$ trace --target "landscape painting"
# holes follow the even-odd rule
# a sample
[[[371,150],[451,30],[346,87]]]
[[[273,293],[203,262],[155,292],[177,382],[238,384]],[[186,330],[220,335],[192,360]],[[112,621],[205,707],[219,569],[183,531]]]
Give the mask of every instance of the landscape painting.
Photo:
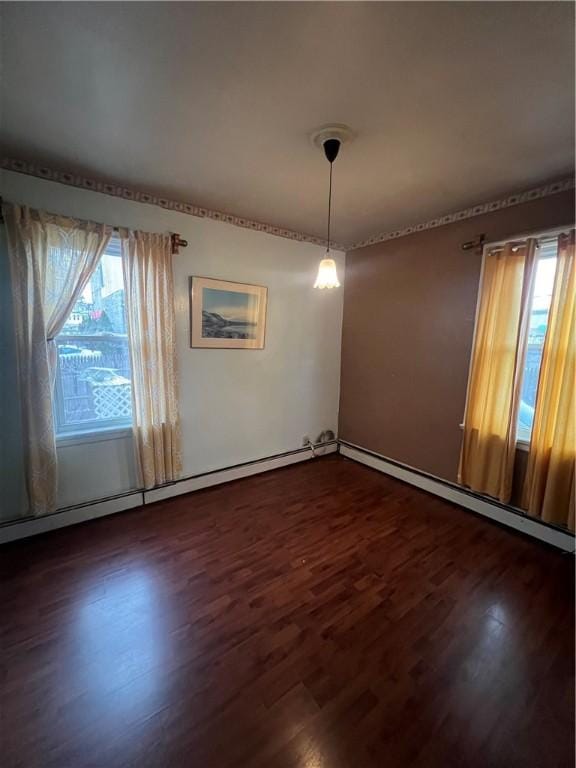
[[[267,289],[261,286],[218,280],[210,278],[195,277],[191,279],[191,347],[214,348],[259,349],[264,347]]]
[[[209,288],[204,287],[202,293],[202,334],[203,338],[231,338],[252,339],[256,336],[258,299],[257,294]]]

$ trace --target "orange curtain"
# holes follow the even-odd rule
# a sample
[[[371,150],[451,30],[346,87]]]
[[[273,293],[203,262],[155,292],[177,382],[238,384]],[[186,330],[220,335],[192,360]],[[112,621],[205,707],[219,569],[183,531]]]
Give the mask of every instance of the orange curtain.
[[[508,243],[503,248],[486,253],[485,257],[481,291],[464,423],[464,431],[458,478],[461,484],[475,491],[495,497],[505,503],[510,502],[516,439],[516,422],[529,321],[531,297],[536,263],[536,241],[528,240],[520,244]]]
[[[576,393],[576,283],[575,230],[566,235],[560,235],[558,245],[558,258],[546,338],[544,344],[527,469],[523,491],[523,505],[529,513],[551,523],[575,529],[575,501],[574,486],[576,451],[576,414],[575,405]]]

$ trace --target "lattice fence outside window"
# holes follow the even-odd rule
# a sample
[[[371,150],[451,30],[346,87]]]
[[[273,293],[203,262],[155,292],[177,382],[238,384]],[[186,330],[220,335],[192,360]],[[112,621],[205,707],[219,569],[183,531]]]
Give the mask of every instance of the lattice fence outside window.
[[[128,382],[127,384],[111,385],[100,384],[94,385],[92,391],[96,418],[101,419],[129,418],[132,412],[131,393],[131,386]]]

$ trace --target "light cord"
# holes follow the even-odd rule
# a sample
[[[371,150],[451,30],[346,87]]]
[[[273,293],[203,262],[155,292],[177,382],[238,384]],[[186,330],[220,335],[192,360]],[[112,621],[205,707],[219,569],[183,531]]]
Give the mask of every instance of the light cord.
[[[331,216],[331,207],[332,185],[332,172],[333,164],[334,163],[330,162],[329,187],[328,213],[327,238],[327,253],[331,252],[330,251],[330,238]]]

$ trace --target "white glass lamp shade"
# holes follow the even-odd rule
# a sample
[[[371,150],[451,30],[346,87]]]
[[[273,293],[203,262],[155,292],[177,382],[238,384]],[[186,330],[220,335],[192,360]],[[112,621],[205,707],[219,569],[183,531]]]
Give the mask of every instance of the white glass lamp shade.
[[[326,257],[320,261],[317,277],[313,288],[325,289],[323,288],[335,288],[340,287],[335,262],[333,258]]]

